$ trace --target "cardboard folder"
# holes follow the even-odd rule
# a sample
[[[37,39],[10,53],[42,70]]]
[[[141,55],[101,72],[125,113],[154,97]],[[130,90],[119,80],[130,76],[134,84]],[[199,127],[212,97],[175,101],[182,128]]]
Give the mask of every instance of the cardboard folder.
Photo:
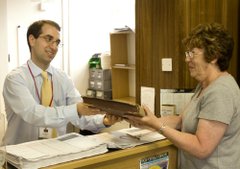
[[[83,100],[83,102],[94,108],[100,109],[100,110],[105,112],[111,114],[123,117],[125,115],[144,116],[145,114],[145,113],[143,109],[140,105],[121,102],[112,100],[108,100],[97,98],[92,97],[82,96]]]

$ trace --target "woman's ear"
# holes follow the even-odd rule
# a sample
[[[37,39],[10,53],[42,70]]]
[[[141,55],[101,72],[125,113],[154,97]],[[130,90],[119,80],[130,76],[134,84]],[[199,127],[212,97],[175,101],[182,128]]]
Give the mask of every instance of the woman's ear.
[[[209,63],[213,64],[216,64],[218,59],[216,58],[214,59]]]

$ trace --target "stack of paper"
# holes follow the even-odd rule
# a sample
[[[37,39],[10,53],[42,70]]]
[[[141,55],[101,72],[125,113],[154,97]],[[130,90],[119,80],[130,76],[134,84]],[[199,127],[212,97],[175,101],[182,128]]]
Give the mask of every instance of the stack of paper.
[[[107,152],[109,147],[110,148],[125,149],[148,143],[159,140],[165,139],[164,136],[155,131],[144,129],[134,128],[128,128],[115,131],[102,133],[89,136],[83,136],[77,133],[70,133],[60,137],[53,139],[48,139],[40,140],[13,145],[6,146],[7,156],[7,161],[17,168],[20,169],[35,169],[68,161],[70,161],[100,154]]]
[[[104,153],[108,151],[107,144],[104,143],[91,137],[85,137],[80,135],[76,133],[72,133],[53,139],[47,139],[34,141],[20,144],[16,145],[12,145],[6,146],[7,156],[7,160],[13,165],[18,168],[25,169],[35,169],[55,164],[73,160],[91,156]]]
[[[156,131],[145,129],[136,128],[134,127],[130,127],[132,128],[119,129],[121,130],[114,131],[107,133],[103,133],[90,136],[91,137],[92,137],[103,142],[107,143],[108,147],[108,148],[119,149],[124,149],[133,147],[144,144],[160,140],[165,139],[166,137]]]

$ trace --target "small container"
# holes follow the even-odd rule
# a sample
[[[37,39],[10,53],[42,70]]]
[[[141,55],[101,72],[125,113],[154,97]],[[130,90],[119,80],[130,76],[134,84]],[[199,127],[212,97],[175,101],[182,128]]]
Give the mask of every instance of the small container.
[[[89,68],[92,68],[101,69],[101,58],[99,57],[100,55],[100,53],[96,53],[96,55],[95,53],[89,61]]]
[[[111,69],[111,57],[110,52],[105,52],[103,53],[102,53],[100,57],[101,59],[101,65],[102,69]]]

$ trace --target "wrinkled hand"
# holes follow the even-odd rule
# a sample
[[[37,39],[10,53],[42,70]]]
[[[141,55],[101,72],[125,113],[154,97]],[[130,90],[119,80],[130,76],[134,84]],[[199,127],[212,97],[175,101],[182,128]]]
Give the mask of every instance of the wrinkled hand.
[[[150,128],[155,129],[157,128],[159,124],[157,123],[159,123],[158,119],[154,114],[146,105],[143,105],[142,107],[144,110],[146,115],[142,117],[135,116],[131,115],[126,115],[125,114],[124,119],[132,125],[139,128]]]
[[[117,115],[106,114],[103,120],[103,124],[106,126],[110,126],[114,124],[123,120],[122,117],[116,116]]]
[[[86,104],[81,102],[77,104],[77,111],[80,116],[83,115],[94,115],[99,114],[103,114],[106,112],[104,112],[99,109],[95,108],[95,107],[88,104]]]

